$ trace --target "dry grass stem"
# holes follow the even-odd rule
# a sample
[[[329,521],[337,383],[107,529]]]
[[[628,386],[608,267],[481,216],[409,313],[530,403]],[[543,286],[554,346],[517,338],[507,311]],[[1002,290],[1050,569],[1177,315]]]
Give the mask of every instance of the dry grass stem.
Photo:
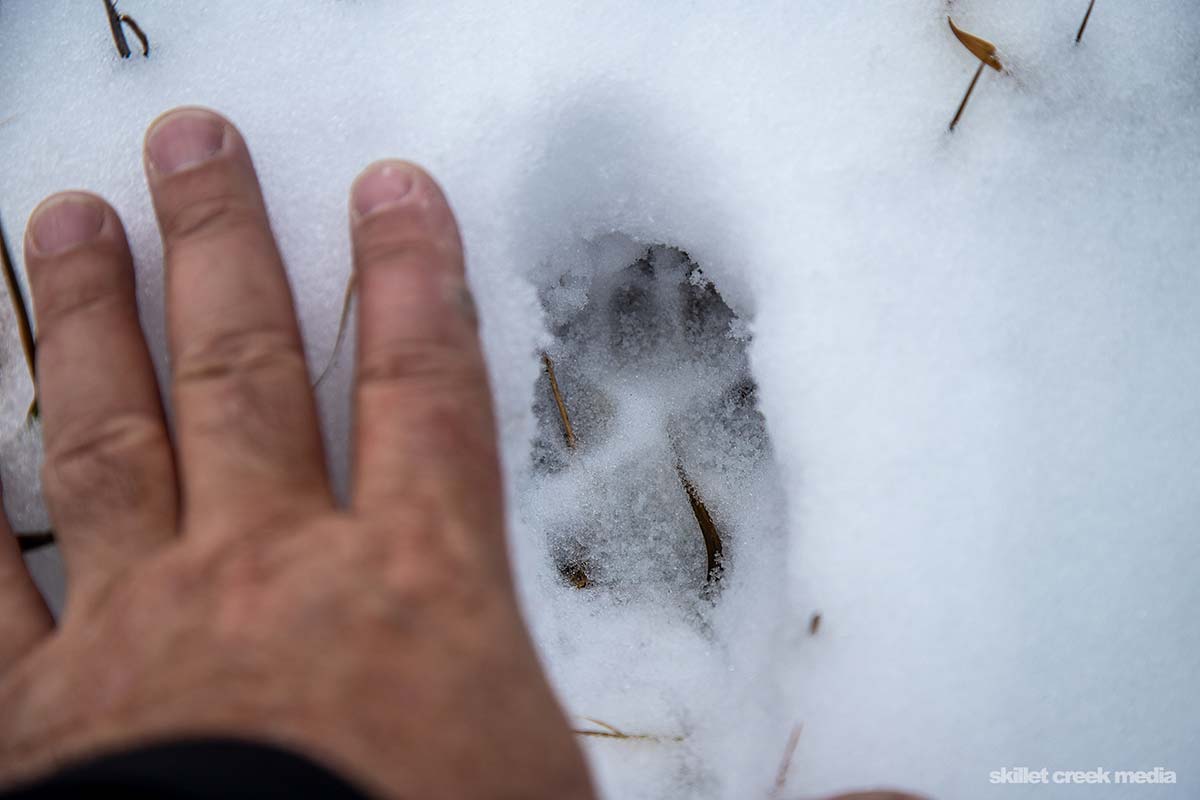
[[[570,421],[565,402],[557,381],[553,363],[548,354],[543,353],[542,358],[549,380],[551,390],[556,404],[563,428],[563,433],[566,444],[569,449],[574,449],[576,445],[576,437]]]
[[[707,580],[711,584],[720,578],[720,562],[723,551],[722,539],[709,511],[702,499],[696,487],[684,470],[681,462],[676,458],[675,468],[681,483],[686,493],[694,515],[703,537],[707,556]]]
[[[960,104],[949,126],[949,130],[953,131],[960,120],[968,102],[983,71],[985,64],[981,63],[976,71]]]
[[[584,720],[605,730],[588,730],[574,729],[572,733],[582,736],[632,741],[643,741],[659,743],[672,742],[676,743],[685,741],[684,736],[662,736],[647,734],[635,734],[627,733],[605,722],[589,717],[583,717]]]
[[[132,52],[125,37],[124,26],[128,25],[140,42],[143,56],[148,57],[150,48],[147,36],[133,18],[127,15],[118,13],[116,9],[116,0],[103,0],[106,13],[114,43],[119,53],[122,58],[129,58]]]
[[[1076,45],[1080,42],[1084,34],[1095,4],[1095,0],[1090,0],[1089,4],[1084,17],[1078,31],[1075,41]]]
[[[777,800],[782,796],[782,792],[787,781],[788,775],[803,727],[802,723],[797,725],[792,730],[787,741],[779,769],[776,776],[770,796],[771,800]]]
[[[344,295],[341,313],[339,319],[337,332],[334,345],[327,363],[313,384],[314,389],[318,387],[329,373],[339,357],[348,325],[349,314],[351,309],[356,285],[356,276],[352,274],[347,283]]]
[[[984,66],[988,66],[999,72],[1004,68],[998,58],[996,46],[990,42],[967,32],[957,27],[951,18],[947,17],[951,30],[959,41],[981,62],[973,77],[963,98],[949,126],[950,132],[955,129],[961,118],[978,81],[982,74]]]
[[[30,317],[26,308],[2,226],[0,226],[0,265],[3,271],[5,284],[13,307],[21,344],[31,379],[35,381],[36,341],[33,334]],[[28,411],[28,417],[33,418],[38,414],[36,394]]]

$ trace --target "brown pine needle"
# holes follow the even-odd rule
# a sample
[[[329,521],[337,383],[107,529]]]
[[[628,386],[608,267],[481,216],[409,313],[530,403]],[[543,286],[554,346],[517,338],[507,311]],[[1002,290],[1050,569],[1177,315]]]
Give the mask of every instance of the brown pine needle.
[[[563,428],[563,433],[566,444],[569,449],[574,449],[576,445],[576,437],[570,421],[566,406],[556,378],[553,362],[547,354],[543,352],[542,359],[549,378],[550,387],[556,404]]]
[[[719,578],[720,570],[720,561],[723,551],[721,536],[706,506],[703,502],[697,489],[684,470],[682,464],[677,458],[675,464],[676,472],[685,491],[704,540],[707,557],[707,580],[710,584]]]
[[[786,743],[784,753],[770,796],[771,800],[777,800],[781,795],[787,781],[788,775],[803,727],[802,723],[797,725],[792,730]]]
[[[1090,0],[1088,7],[1077,34],[1075,41],[1076,44],[1080,43],[1086,29],[1095,4],[1095,0]]]
[[[33,334],[30,318],[21,293],[14,266],[7,245],[2,226],[0,226],[0,265],[3,271],[5,284],[13,307],[21,344],[31,379],[35,381],[36,341]],[[35,418],[38,414],[36,392],[28,412],[28,418]]]
[[[341,313],[339,320],[337,333],[333,349],[325,366],[313,384],[314,389],[318,387],[334,366],[340,353],[348,325],[349,314],[353,300],[356,283],[356,276],[352,274],[346,285]]]

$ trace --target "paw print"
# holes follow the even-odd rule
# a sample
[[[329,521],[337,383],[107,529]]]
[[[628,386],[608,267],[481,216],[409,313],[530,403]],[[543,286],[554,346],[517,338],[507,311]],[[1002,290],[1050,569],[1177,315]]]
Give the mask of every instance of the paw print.
[[[617,269],[572,269],[540,292],[553,338],[543,357],[544,371],[535,390],[536,437],[533,446],[532,508],[562,580],[582,590],[609,590],[627,598],[713,596],[728,571],[736,569],[742,522],[738,511],[753,501],[764,470],[774,470],[765,423],[756,406],[756,387],[747,362],[748,330],[697,264],[678,248],[654,244]]]

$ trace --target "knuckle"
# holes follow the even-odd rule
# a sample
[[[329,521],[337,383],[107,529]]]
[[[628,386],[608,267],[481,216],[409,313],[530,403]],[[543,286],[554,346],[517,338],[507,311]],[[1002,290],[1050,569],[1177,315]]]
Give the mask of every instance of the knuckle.
[[[32,277],[39,326],[43,331],[54,326],[63,319],[113,307],[121,307],[131,303],[133,295],[131,289],[131,273],[114,260],[114,254],[102,249],[88,249],[72,254],[73,263],[58,264],[48,269],[40,269]]]
[[[263,213],[259,207],[234,191],[223,191],[185,203],[164,218],[162,227],[166,248],[170,250],[184,243],[245,230],[256,231],[265,225]]]
[[[320,469],[315,465],[309,437],[297,434],[308,424],[310,395],[295,388],[308,386],[306,364],[292,333],[281,329],[260,328],[226,332],[197,340],[180,352],[175,364],[173,382],[177,407],[181,409],[176,424],[181,439],[206,440],[224,449],[233,448],[245,459],[242,464],[314,483],[320,481]]]
[[[356,255],[360,269],[409,267],[426,268],[437,260],[438,254],[435,244],[427,237],[399,227],[389,229],[377,228],[362,235],[356,244]]]
[[[149,454],[167,446],[165,430],[159,419],[149,414],[129,413],[114,416],[97,423],[79,424],[59,432],[47,453],[44,480],[47,495],[59,501],[73,502],[80,497],[102,498],[105,503],[114,507],[131,508],[143,505],[150,490],[151,481],[161,477],[144,468]]]
[[[177,386],[225,378],[236,378],[260,373],[306,371],[306,365],[290,331],[263,327],[227,331],[198,339],[183,348],[176,359],[174,379]]]
[[[402,388],[439,389],[471,386],[483,379],[478,371],[480,367],[464,348],[452,342],[432,337],[414,338],[395,339],[363,353],[358,367],[357,382],[360,388],[371,389]]]

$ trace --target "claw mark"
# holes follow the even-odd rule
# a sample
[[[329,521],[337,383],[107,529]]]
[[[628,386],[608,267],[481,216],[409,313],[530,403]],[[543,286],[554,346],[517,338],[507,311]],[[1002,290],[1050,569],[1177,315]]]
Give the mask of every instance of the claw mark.
[[[1000,72],[1003,68],[996,54],[998,49],[990,42],[972,34],[965,32],[956,26],[951,18],[947,17],[950,26],[957,39],[981,62],[973,77],[963,98],[949,126],[950,131],[954,130],[960,119],[983,71],[983,66],[988,66]]]
[[[1077,34],[1075,41],[1076,45],[1081,41],[1093,10],[1095,4],[1095,0],[1090,0],[1088,7]]]
[[[550,386],[562,424],[564,438],[568,448],[573,450],[576,446],[576,437],[567,410],[565,403],[556,378],[553,362],[547,353],[543,353],[542,357],[544,365],[548,375]]]
[[[314,389],[320,385],[335,364],[339,356],[347,328],[348,319],[352,304],[356,285],[356,276],[352,275],[348,281],[346,287],[334,345],[327,363],[313,384]]]
[[[5,283],[15,314],[21,345],[31,379],[34,383],[34,396],[27,414],[28,419],[32,419],[38,417],[38,408],[36,392],[36,343],[31,324],[30,317],[20,290],[15,270],[4,235],[2,226],[0,226],[0,257]]]

